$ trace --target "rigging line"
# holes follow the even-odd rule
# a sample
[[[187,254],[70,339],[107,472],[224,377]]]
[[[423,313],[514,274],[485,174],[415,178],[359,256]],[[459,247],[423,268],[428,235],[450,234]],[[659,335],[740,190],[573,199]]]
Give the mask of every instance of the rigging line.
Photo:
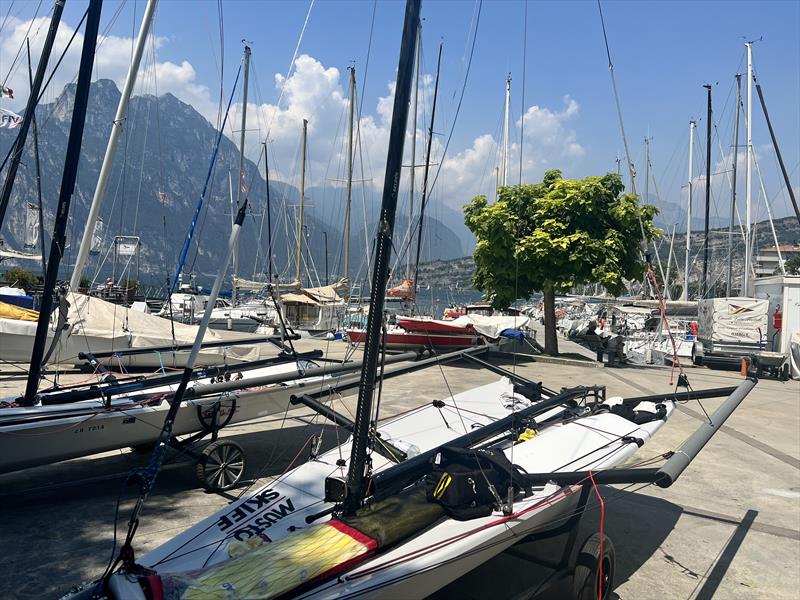
[[[304,35],[316,0],[311,0],[309,6],[291,61],[285,77],[282,82],[280,94],[275,106],[277,108],[272,112],[265,136],[268,139],[275,116],[279,109],[283,98],[288,81],[291,76],[294,69],[295,63]]]
[[[2,24],[0,24],[0,32],[1,34],[6,25],[16,0],[12,0],[9,6],[9,8],[3,20]]]
[[[526,68],[527,50],[528,7],[528,1],[524,0],[523,55],[522,80],[521,101],[521,113],[519,163],[519,183],[522,184],[523,166],[524,127],[525,109]]]
[[[39,0],[34,16],[29,23],[28,28],[16,54],[2,83],[4,88],[17,64],[23,48],[29,36],[33,24],[37,17],[43,0]],[[2,31],[2,27],[0,27],[0,31]]]
[[[457,123],[471,69],[480,21],[483,0],[477,0],[478,4],[477,16],[475,22],[475,26],[469,58],[465,75],[459,99],[447,141],[441,156],[434,179],[430,187],[431,193],[435,187],[444,164],[446,155]]]

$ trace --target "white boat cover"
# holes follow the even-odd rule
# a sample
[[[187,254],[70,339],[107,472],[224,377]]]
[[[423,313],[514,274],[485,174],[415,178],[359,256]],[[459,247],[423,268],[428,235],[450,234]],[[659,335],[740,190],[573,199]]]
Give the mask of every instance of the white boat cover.
[[[463,315],[447,323],[459,327],[465,327],[470,325],[479,333],[491,339],[495,339],[499,338],[502,332],[508,329],[520,329],[526,327],[530,321],[528,317],[520,315],[513,316],[486,316],[477,314]]]
[[[745,297],[702,299],[698,303],[699,334],[701,338],[720,343],[741,343],[758,344],[766,338],[768,331],[768,315],[769,301],[765,299],[757,299]]]
[[[791,337],[790,346],[790,357],[792,378],[796,379],[800,379],[800,332],[794,332]]]
[[[63,333],[52,362],[72,362],[80,351],[106,352],[113,350],[192,344],[198,331],[197,326],[173,322],[157,316],[110,303],[99,298],[69,292],[68,330]],[[25,360],[29,358],[37,322],[0,318],[0,357],[12,361]],[[269,343],[202,349],[198,362],[205,365],[256,360],[273,357],[277,349]],[[205,343],[253,338],[253,334],[207,329],[204,338]],[[160,365],[162,359],[154,355],[142,355],[121,362],[139,366]],[[163,363],[169,366],[177,366],[182,362],[171,357]],[[52,317],[48,336],[52,336],[57,315],[56,311]],[[7,352],[22,356],[10,356]]]

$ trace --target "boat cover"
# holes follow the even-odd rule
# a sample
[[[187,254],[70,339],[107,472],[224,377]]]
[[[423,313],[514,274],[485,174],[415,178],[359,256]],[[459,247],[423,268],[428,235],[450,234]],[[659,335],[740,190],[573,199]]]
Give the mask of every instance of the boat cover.
[[[464,327],[471,325],[475,331],[491,339],[498,339],[503,331],[510,329],[521,329],[527,326],[530,321],[528,317],[519,315],[513,316],[488,316],[476,314],[469,314],[457,318],[448,322],[451,326]]]
[[[273,542],[256,536],[229,546],[228,552],[234,557],[205,569],[161,576],[163,598],[167,600],[226,600],[230,598],[245,598],[253,600],[264,600],[281,596],[299,587],[343,571],[373,553],[378,543],[357,530],[337,520],[333,520],[309,527],[292,535]]]
[[[40,312],[0,301],[0,318],[27,321],[38,321],[39,313]]]

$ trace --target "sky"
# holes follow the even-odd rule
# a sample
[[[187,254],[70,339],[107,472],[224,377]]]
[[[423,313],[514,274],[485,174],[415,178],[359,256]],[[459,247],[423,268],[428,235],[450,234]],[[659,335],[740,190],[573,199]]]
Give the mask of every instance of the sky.
[[[376,190],[382,183],[404,4],[398,1],[226,1],[222,2],[162,0],[135,93],[172,93],[217,124],[221,73],[224,98],[230,94],[245,39],[252,47],[246,153],[256,160],[269,130],[270,176],[296,185],[302,119],[309,119],[309,184],[320,186],[343,177],[348,66],[355,65],[358,94],[360,145],[357,175]],[[511,165],[509,183],[518,183],[521,149],[524,181],[535,181],[549,168],[559,168],[570,178],[613,171],[624,153],[597,2],[429,1],[423,3],[420,98],[417,131],[417,163],[422,162],[432,96],[438,43],[444,44],[433,150],[435,169],[442,169],[431,199],[455,210],[480,192],[492,197],[500,156],[506,76],[511,74]],[[735,75],[746,71],[744,41],[754,39],[754,64],[794,187],[800,179],[800,1],[748,2],[636,2],[604,1],[602,5],[627,138],[641,194],[645,177],[645,137],[649,138],[652,175],[648,182],[651,202],[686,204],[689,119],[698,119],[695,154],[695,193],[702,195],[705,183],[706,82],[712,84],[715,129],[712,144],[712,217],[728,215]],[[30,36],[35,65],[46,31],[51,2],[1,0],[0,11],[0,76],[17,98],[0,100],[0,107],[21,111],[26,98],[27,75],[17,54],[26,35]],[[120,86],[129,66],[131,49],[145,2],[105,0],[101,29],[107,36],[98,49],[95,77],[112,77]],[[753,146],[775,216],[791,213],[761,110],[755,105],[753,121]],[[51,101],[77,73],[79,34],[45,98]],[[85,1],[68,0],[55,52],[62,50],[85,10]],[[227,133],[236,142],[243,95],[238,87]],[[753,195],[754,219],[765,218],[766,210],[756,179]],[[408,141],[406,165],[411,163]],[[738,164],[744,166],[743,147]]]

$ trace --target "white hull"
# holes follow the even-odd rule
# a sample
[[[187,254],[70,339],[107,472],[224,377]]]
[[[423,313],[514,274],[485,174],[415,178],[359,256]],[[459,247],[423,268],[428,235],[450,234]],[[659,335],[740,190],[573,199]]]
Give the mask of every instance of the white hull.
[[[0,473],[7,472],[122,448],[153,443],[159,435],[169,405],[167,401],[157,399],[150,405],[144,403],[178,387],[172,385],[117,399],[108,410],[95,400],[66,404],[18,408],[0,408]],[[203,427],[197,411],[206,409],[206,422],[210,423],[209,409],[220,399],[223,406],[219,419],[227,419],[227,410],[233,405],[230,399],[235,398],[235,408],[230,424],[256,419],[285,410],[291,396],[298,388],[295,382],[193,399],[182,402],[173,429],[173,435],[183,435],[201,431]],[[245,374],[250,377],[296,372],[295,362],[250,371]]]
[[[507,518],[499,513],[465,522],[444,518],[407,541],[363,561],[343,574],[322,582],[300,598],[423,598],[481,564],[532,531],[543,528],[571,511],[578,497],[573,488],[560,488],[550,483],[514,505],[514,514]],[[324,510],[324,479],[330,475],[346,476],[346,469],[336,465],[336,460],[349,454],[348,442],[258,488],[139,560],[142,565],[154,568],[161,574],[179,573],[212,566],[229,558],[229,552],[239,552],[243,541],[253,537],[268,556],[270,543],[290,535],[290,528],[306,529],[305,516]],[[504,449],[508,458],[530,472],[566,471],[609,468],[628,460],[637,449],[637,445],[620,441],[622,436],[634,436],[646,441],[665,423],[661,420],[639,425],[608,412],[584,417],[566,424],[559,422],[542,429],[536,437]],[[381,427],[382,435],[397,443],[412,444],[424,451],[511,413],[512,386],[506,379],[446,399],[443,410],[451,427],[446,427],[437,409],[430,405],[406,414]],[[115,580],[116,598],[142,600],[138,584],[127,585],[118,575]],[[386,459],[373,454],[373,469],[378,472],[388,466]],[[558,407],[536,418],[540,422],[561,412]],[[673,403],[667,403],[667,418],[673,410]]]

